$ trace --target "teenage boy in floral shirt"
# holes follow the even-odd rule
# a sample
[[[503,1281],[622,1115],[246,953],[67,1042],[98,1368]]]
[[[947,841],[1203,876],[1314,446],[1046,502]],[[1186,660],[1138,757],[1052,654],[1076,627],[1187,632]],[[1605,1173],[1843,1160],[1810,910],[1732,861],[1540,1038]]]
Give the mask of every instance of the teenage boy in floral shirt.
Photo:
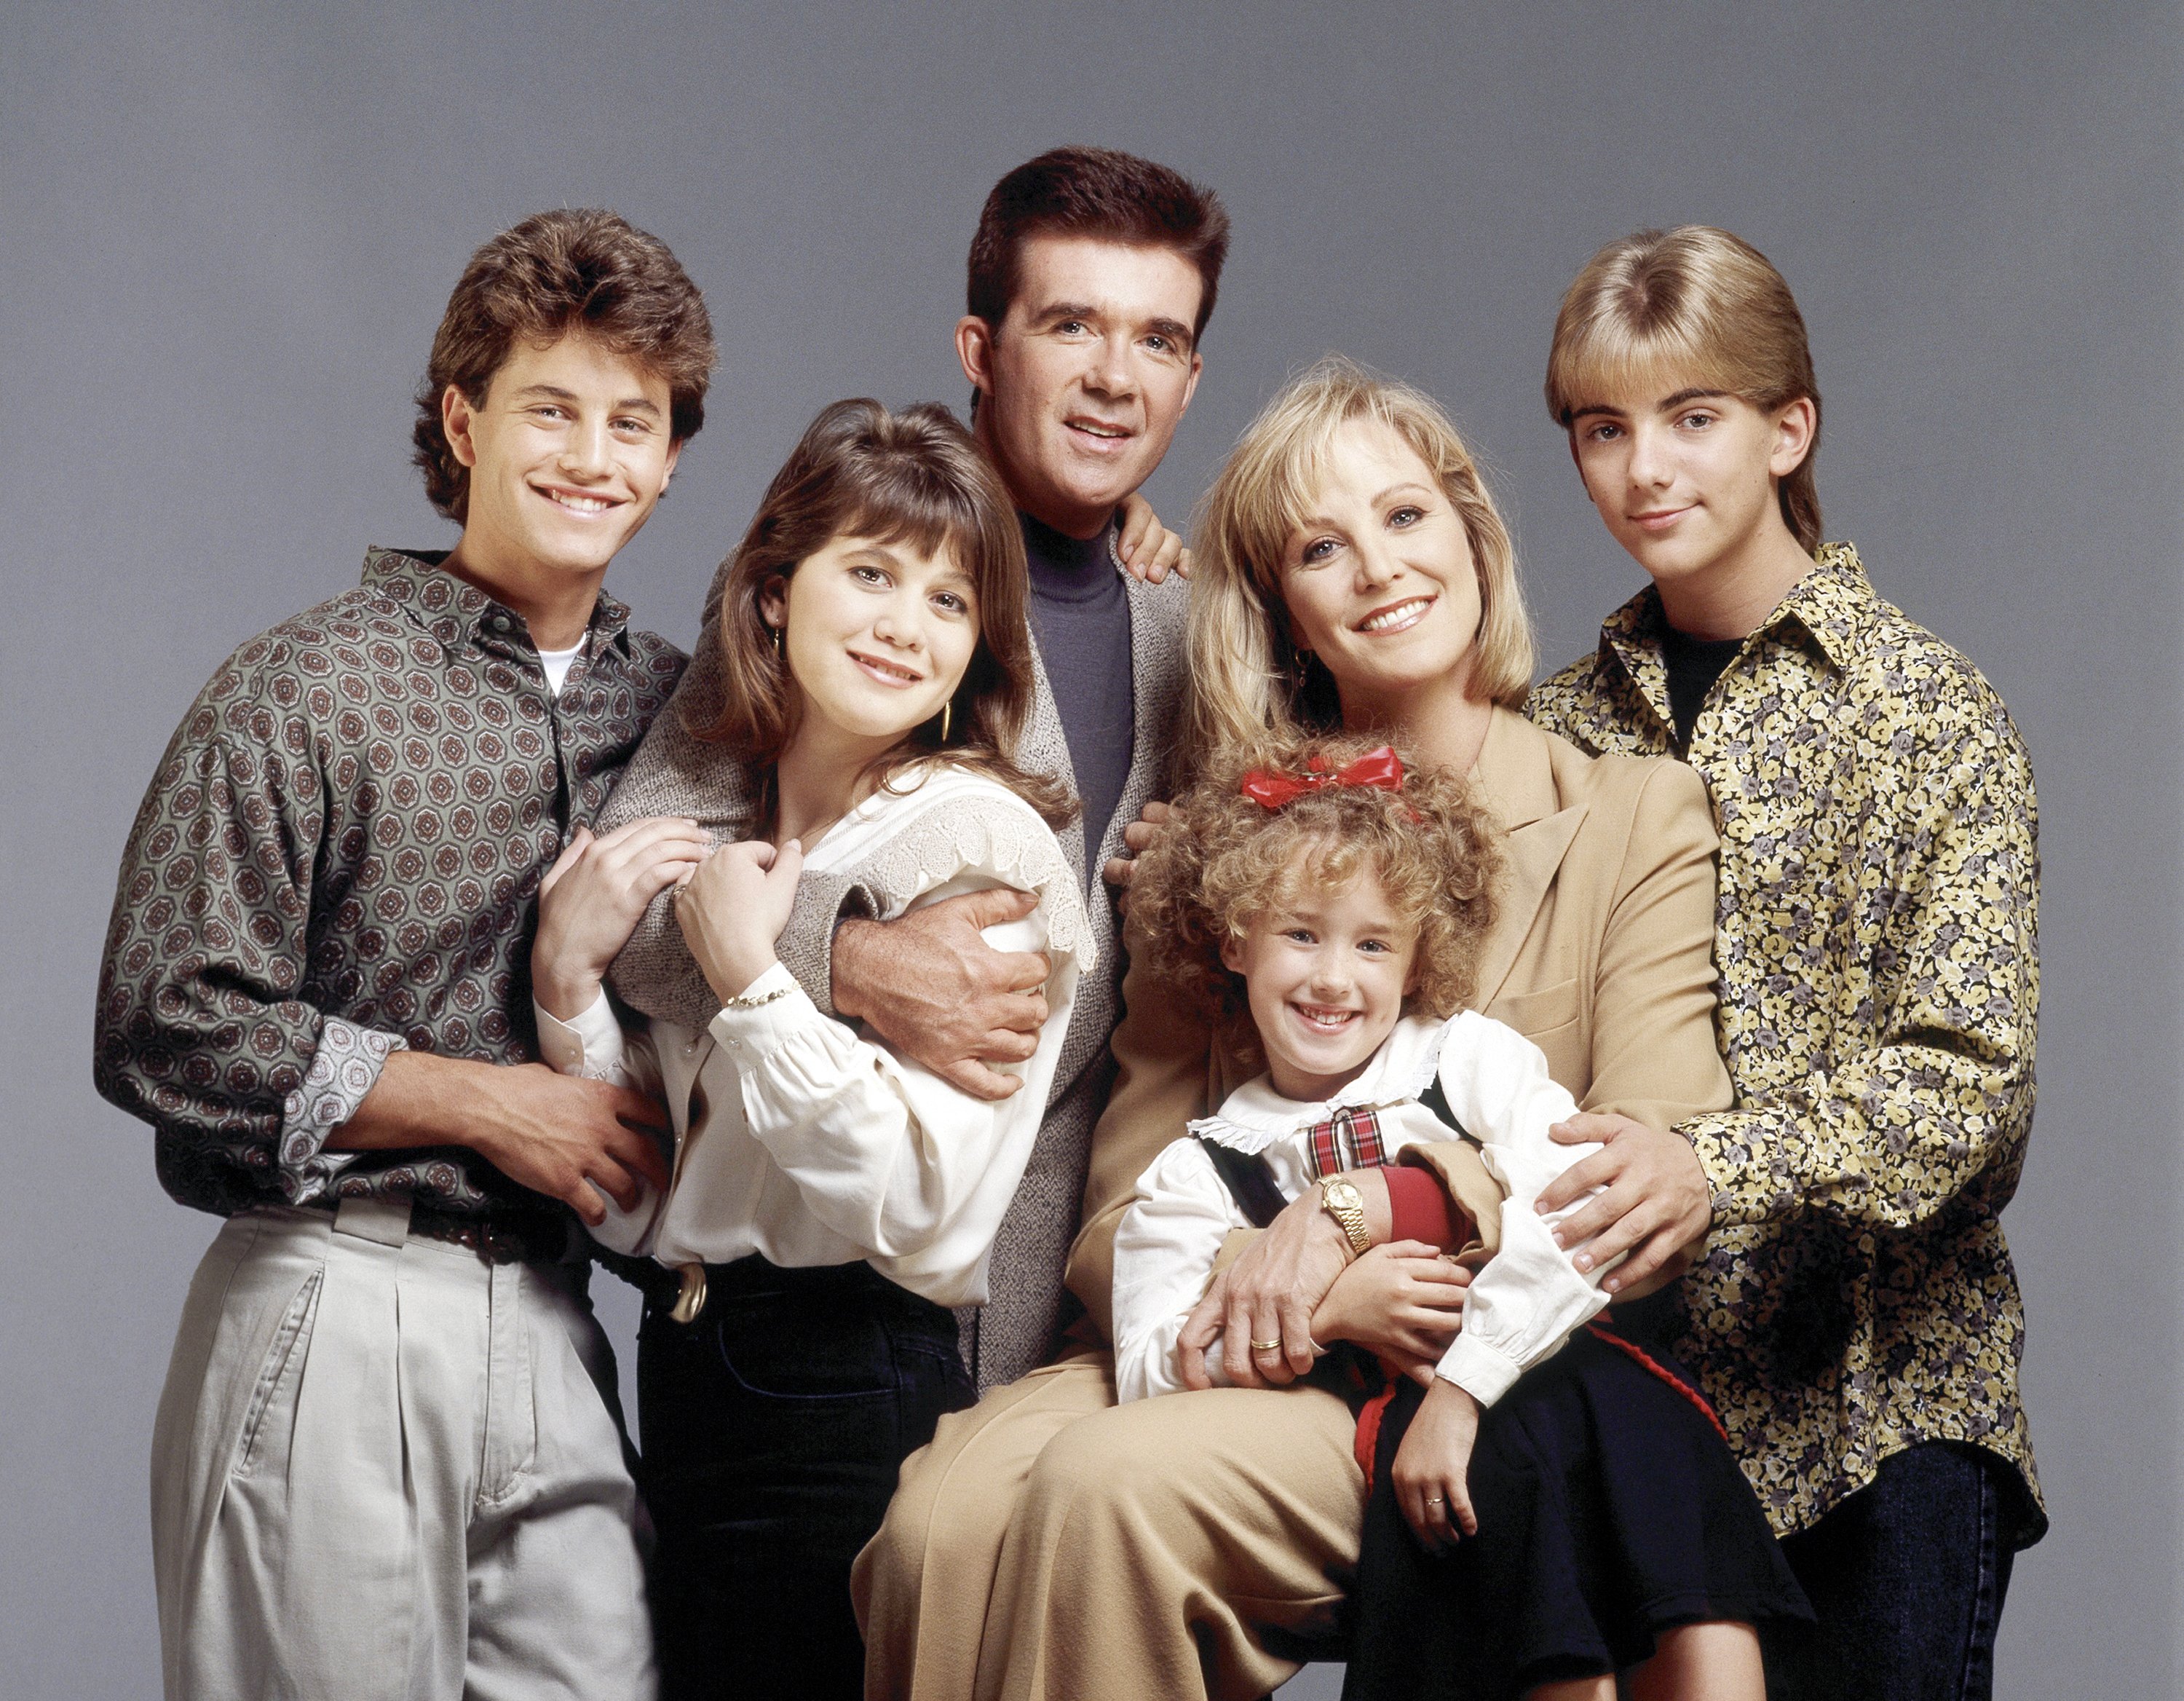
[[[1802,319],[1782,278],[1756,249],[1723,231],[1691,226],[1611,244],[1585,267],[1563,301],[1551,358],[1546,396],[1602,520],[1654,582],[1607,622],[1598,650],[1535,689],[1527,712],[1589,750],[1680,756],[1707,779],[1722,838],[1717,939],[1721,1039],[1737,1103],[1666,1133],[1613,1118],[1579,1117],[1566,1137],[1611,1141],[1540,1198],[1543,1211],[1607,1189],[1561,1231],[1596,1261],[1635,1246],[1642,1258],[1707,1236],[1703,1260],[1683,1279],[1689,1353],[1821,1620],[1818,1635],[1768,1650],[1770,1693],[1816,1698],[1984,1697],[2013,1554],[2046,1529],[2018,1386],[2024,1312],[1998,1214],[2016,1188],[2033,1110],[2037,857],[2032,774],[2001,700],[1970,662],[1875,594],[1852,546],[1822,543],[1813,470],[1820,410]]]

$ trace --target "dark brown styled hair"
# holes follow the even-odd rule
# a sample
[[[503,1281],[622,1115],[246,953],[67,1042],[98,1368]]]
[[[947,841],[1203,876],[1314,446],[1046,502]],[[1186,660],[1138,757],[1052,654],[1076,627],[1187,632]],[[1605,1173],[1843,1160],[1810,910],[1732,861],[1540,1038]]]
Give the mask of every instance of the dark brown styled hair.
[[[1224,941],[1242,939],[1254,922],[1293,900],[1303,888],[1338,892],[1365,872],[1376,874],[1401,918],[1418,933],[1407,1008],[1442,1017],[1452,1013],[1474,994],[1479,955],[1496,916],[1496,887],[1502,865],[1501,831],[1462,779],[1443,769],[1418,766],[1397,748],[1404,769],[1401,790],[1327,783],[1272,811],[1241,791],[1242,778],[1255,768],[1286,775],[1338,772],[1386,741],[1370,736],[1286,732],[1221,750],[1200,781],[1177,800],[1151,845],[1138,859],[1128,891],[1133,945],[1154,973],[1223,1023],[1248,1012],[1244,979],[1221,962]]]
[[[1786,524],[1808,555],[1816,552],[1824,538],[1815,476],[1821,404],[1804,321],[1786,281],[1763,254],[1740,237],[1715,227],[1691,224],[1666,231],[1646,230],[1605,246],[1585,265],[1564,296],[1554,329],[1546,384],[1548,410],[1567,431],[1576,411],[1607,388],[1654,378],[1663,367],[1769,412],[1802,397],[1812,400],[1814,434],[1799,466],[1778,482],[1777,495]]]
[[[557,209],[535,215],[491,239],[471,257],[454,291],[434,340],[426,376],[416,391],[413,462],[423,471],[428,499],[440,513],[460,524],[466,519],[469,470],[455,457],[442,422],[442,398],[450,384],[477,406],[518,339],[543,346],[578,329],[666,381],[671,395],[671,439],[685,443],[702,429],[705,394],[716,359],[715,340],[701,294],[665,244],[609,210]]]
[[[1006,784],[1054,826],[1076,818],[1077,801],[1058,780],[1022,771],[1015,756],[1036,692],[1027,622],[1028,570],[1014,503],[971,435],[942,404],[918,403],[894,414],[870,398],[837,401],[819,414],[769,485],[749,527],[722,572],[720,603],[707,616],[717,627],[722,664],[722,711],[711,724],[690,730],[770,772],[795,732],[796,705],[790,671],[760,608],[764,594],[834,538],[852,535],[935,555],[950,549],[972,586],[978,628],[978,645],[952,699],[949,742],[942,745],[940,717],[928,720],[872,767],[880,783],[936,755]],[[760,817],[772,816],[771,779]]]
[[[1125,153],[1097,148],[1065,147],[1049,151],[1010,171],[995,184],[984,204],[969,252],[967,310],[998,331],[1019,287],[1021,250],[1027,239],[1041,235],[1071,235],[1173,250],[1195,265],[1203,287],[1192,333],[1195,343],[1212,313],[1229,239],[1229,220],[1217,195],[1167,167]]]

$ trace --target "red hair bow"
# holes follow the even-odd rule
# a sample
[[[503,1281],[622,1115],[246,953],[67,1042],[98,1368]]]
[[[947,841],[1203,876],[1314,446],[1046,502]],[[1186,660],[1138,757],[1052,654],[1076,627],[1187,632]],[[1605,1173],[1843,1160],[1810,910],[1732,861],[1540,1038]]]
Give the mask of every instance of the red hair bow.
[[[1241,777],[1240,793],[1272,811],[1328,784],[1354,787],[1372,787],[1392,792],[1401,791],[1404,770],[1392,746],[1384,745],[1368,751],[1340,770],[1328,771],[1317,756],[1307,762],[1307,772],[1299,776],[1254,768]]]

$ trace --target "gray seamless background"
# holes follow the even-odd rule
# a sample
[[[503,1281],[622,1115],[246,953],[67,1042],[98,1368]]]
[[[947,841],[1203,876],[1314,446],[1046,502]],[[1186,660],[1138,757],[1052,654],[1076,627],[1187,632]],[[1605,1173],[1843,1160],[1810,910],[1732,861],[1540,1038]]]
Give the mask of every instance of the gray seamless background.
[[[1002,170],[1055,142],[1088,140],[1150,153],[1219,188],[1236,234],[1200,396],[1150,494],[1179,523],[1239,429],[1290,368],[1335,349],[1424,384],[1468,431],[1515,525],[1549,662],[1575,655],[1641,578],[1589,510],[1539,394],[1554,301],[1596,245],[1639,226],[1704,219],[1746,234],[1783,267],[1808,315],[1827,410],[1819,471],[1830,535],[1857,541],[1880,589],[1975,658],[2009,702],[2034,755],[2043,801],[2045,1003],[2038,1129],[2009,1226],[2031,1317],[2025,1387],[2056,1530],[2021,1559],[2001,1637],[2000,1695],[2178,1693],[2177,1007],[2180,279],[2179,16],[2173,4],[1164,5],[850,7],[16,4],[0,53],[8,447],[5,903],[0,906],[11,1207],[0,1330],[0,1693],[36,1698],[148,1696],[158,1685],[145,1510],[148,1434],[181,1294],[214,1225],[159,1193],[145,1131],[92,1093],[87,1022],[118,850],[159,749],[209,671],[253,631],[354,583],[366,544],[445,544],[405,460],[412,391],[448,289],[479,240],[541,206],[609,204],[667,239],[710,296],[723,350],[710,415],[666,506],[610,578],[645,623],[688,644],[706,578],[802,425],[834,397],[964,399],[948,339],[978,205]],[[632,1308],[609,1279],[603,1306],[626,1337]]]

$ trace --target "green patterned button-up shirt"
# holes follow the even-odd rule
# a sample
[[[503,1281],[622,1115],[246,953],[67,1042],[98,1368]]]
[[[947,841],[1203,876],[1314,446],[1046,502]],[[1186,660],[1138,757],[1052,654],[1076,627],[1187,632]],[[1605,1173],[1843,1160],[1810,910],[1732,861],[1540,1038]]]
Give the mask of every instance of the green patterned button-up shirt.
[[[1682,756],[1707,780],[1722,839],[1716,950],[1721,1045],[1738,1095],[1736,1107],[1683,1124],[1713,1188],[1713,1227],[1704,1262],[1684,1280],[1690,1356],[1779,1532],[1807,1528],[1898,1451],[1929,1440],[1973,1443],[2008,1461],[2021,1479],[2014,1539],[2029,1543],[2045,1529],[2018,1380],[2025,1324],[2018,1284],[1997,1216],[2017,1187],[2033,1112],[2038,866],[2034,786],[2026,753],[2000,699],[1970,661],[1875,595],[1851,545],[1832,544],[1711,688],[1684,752],[1674,750],[1656,591],[1648,587],[1607,622],[1598,650],[1535,689],[1526,712],[1590,751]]]

